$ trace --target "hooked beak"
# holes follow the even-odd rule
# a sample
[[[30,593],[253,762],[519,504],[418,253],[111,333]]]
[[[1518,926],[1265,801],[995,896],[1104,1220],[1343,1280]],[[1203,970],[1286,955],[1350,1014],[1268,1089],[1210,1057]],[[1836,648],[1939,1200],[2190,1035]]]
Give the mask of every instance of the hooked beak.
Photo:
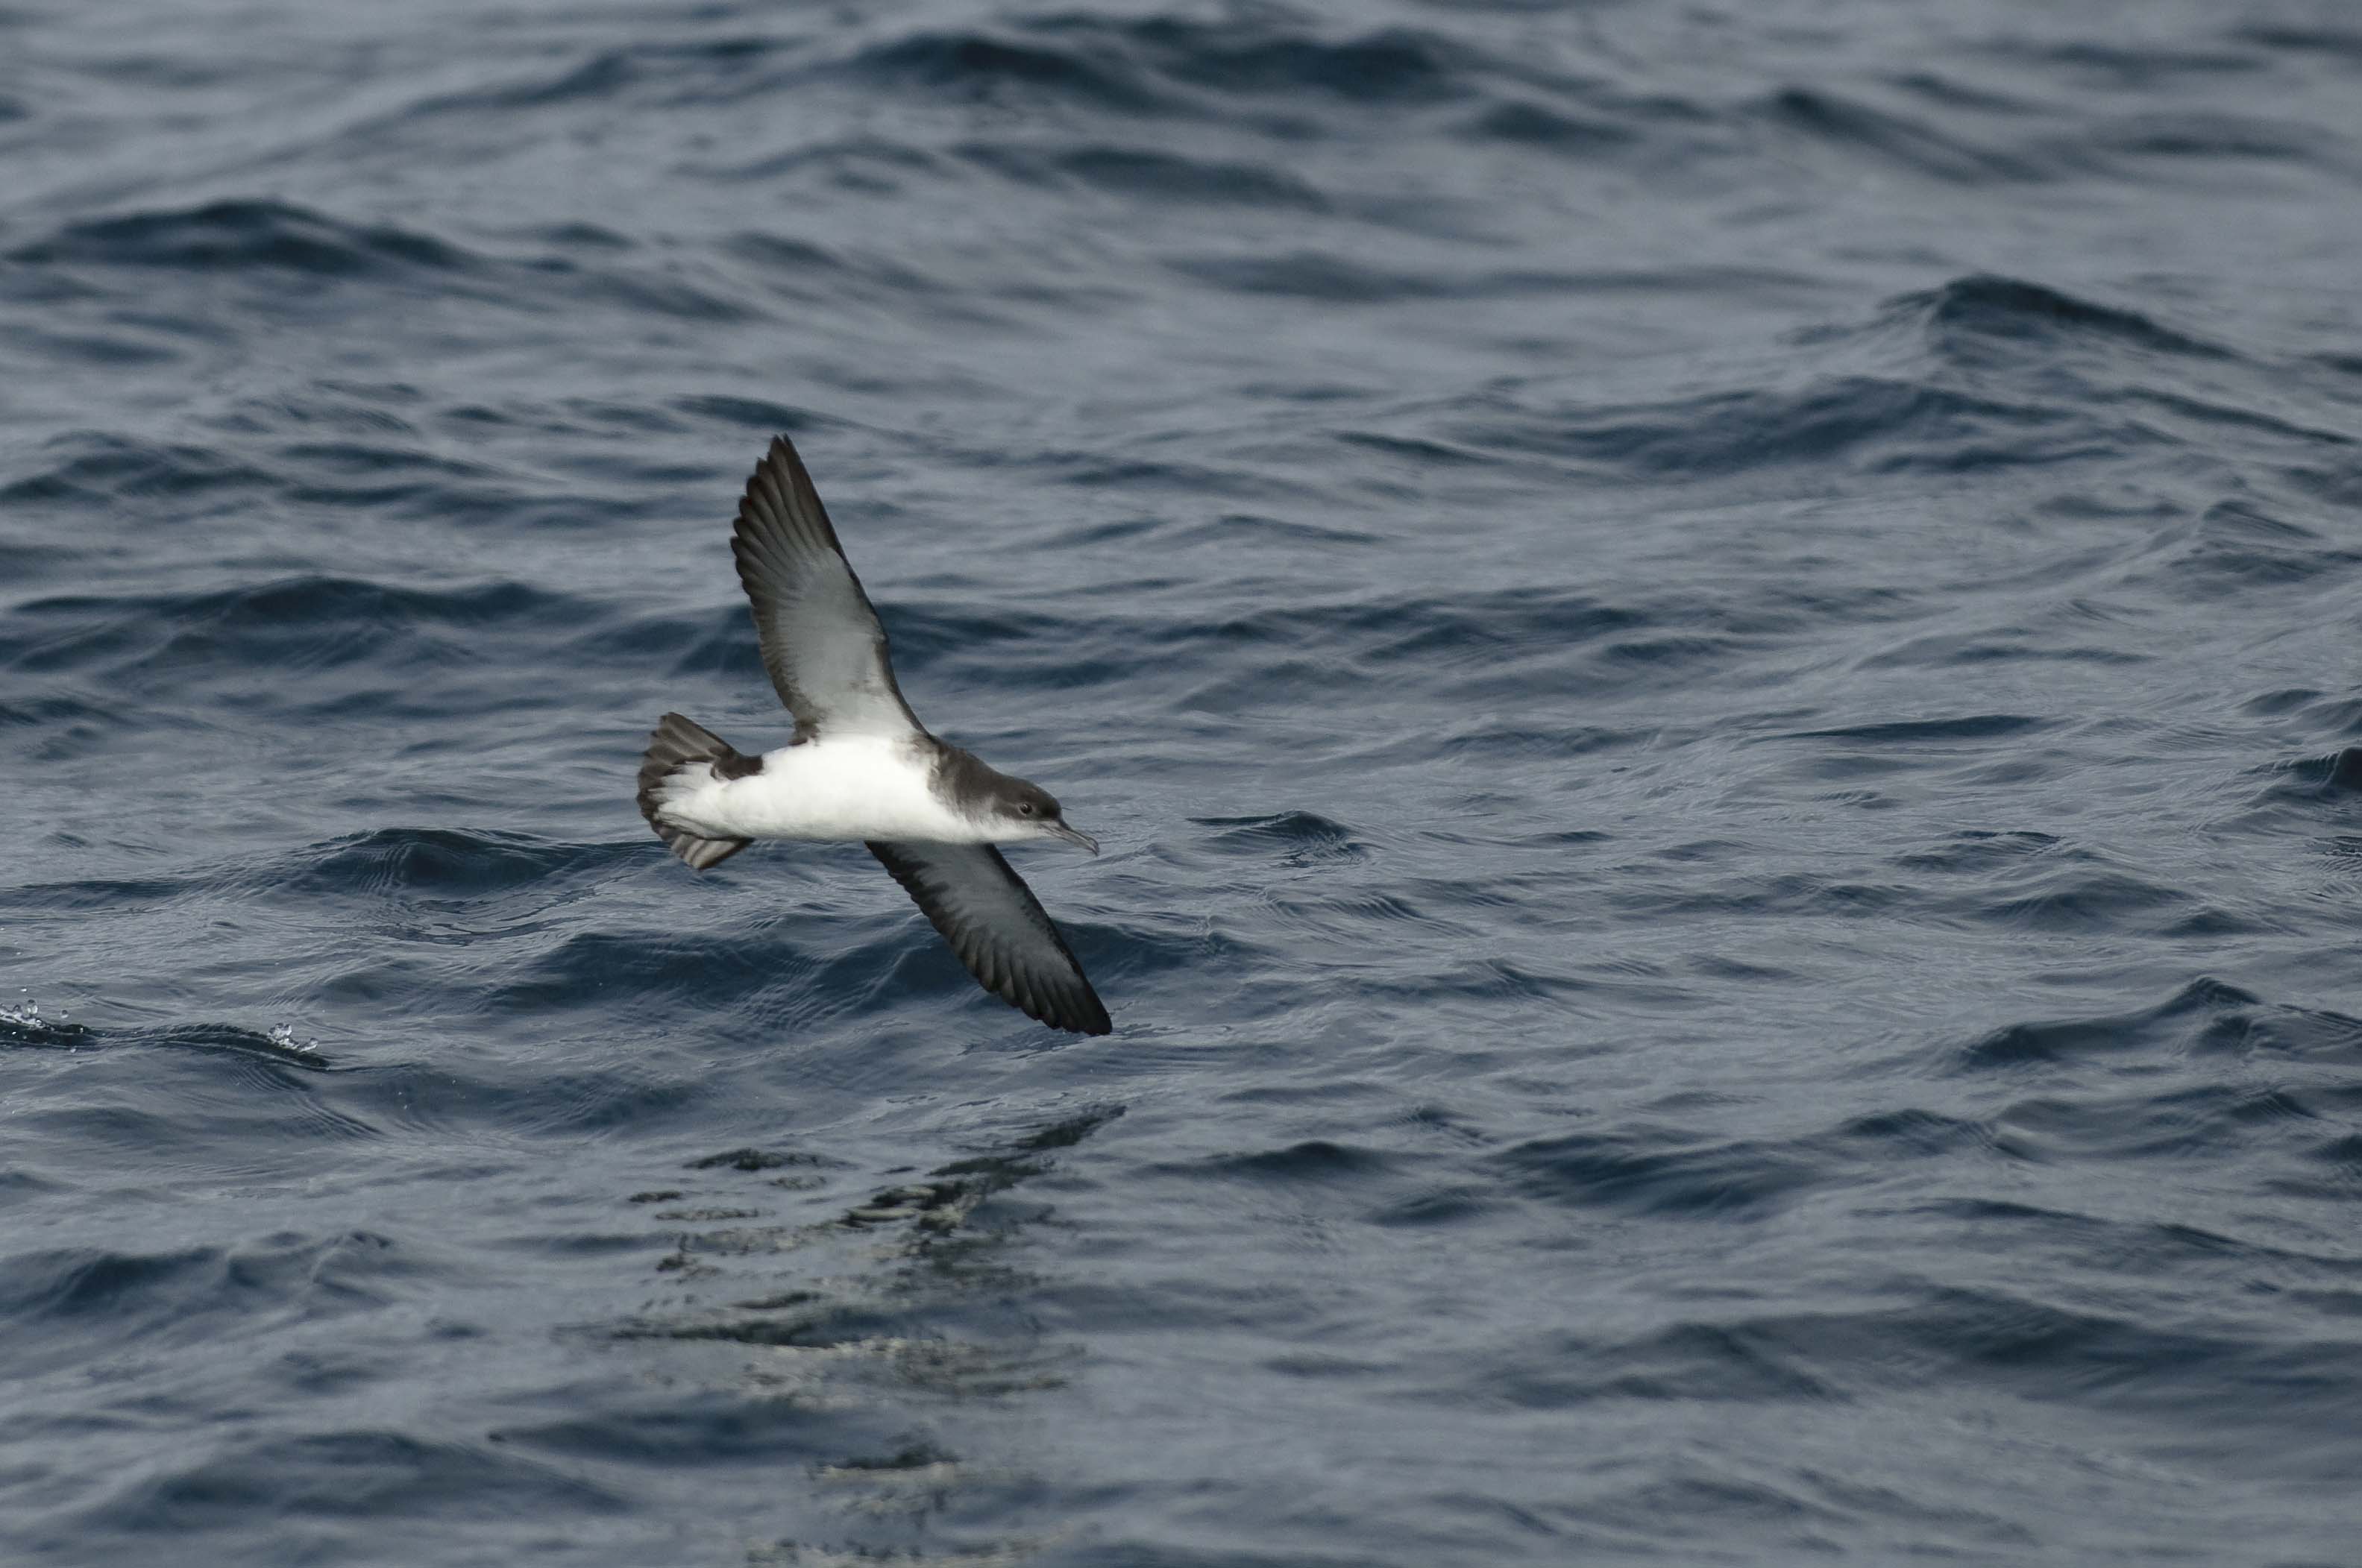
[[[1096,856],[1098,852],[1098,840],[1062,822],[1056,822],[1044,825],[1050,835],[1078,845]]]

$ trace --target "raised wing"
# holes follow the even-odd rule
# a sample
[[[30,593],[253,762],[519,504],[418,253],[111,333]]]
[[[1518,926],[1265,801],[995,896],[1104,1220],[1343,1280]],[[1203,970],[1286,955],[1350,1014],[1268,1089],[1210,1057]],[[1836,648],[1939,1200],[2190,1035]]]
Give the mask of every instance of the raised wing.
[[[740,505],[732,544],[739,576],[751,602],[764,663],[784,704],[796,716],[799,740],[823,731],[897,735],[922,729],[900,694],[890,666],[886,635],[842,548],[806,469],[789,442],[779,436],[756,468]]]
[[[1054,1027],[1092,1035],[1109,1034],[1111,1020],[1078,963],[1034,895],[992,846],[932,842],[870,842],[866,846],[904,888],[973,975],[988,989],[1034,1018]]]

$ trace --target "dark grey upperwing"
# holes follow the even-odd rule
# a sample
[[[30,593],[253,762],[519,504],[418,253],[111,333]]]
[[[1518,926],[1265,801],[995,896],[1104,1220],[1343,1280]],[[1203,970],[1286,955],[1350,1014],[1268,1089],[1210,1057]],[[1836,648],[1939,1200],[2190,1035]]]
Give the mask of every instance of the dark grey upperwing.
[[[789,441],[779,436],[752,475],[739,508],[732,543],[739,576],[751,602],[764,663],[782,700],[798,720],[798,738],[825,731],[898,734],[922,729],[900,694],[890,666],[886,635],[872,607],[842,552],[838,538],[804,466]]]
[[[1043,1024],[1088,1035],[1106,1035],[1112,1029],[1109,1016],[1069,948],[1034,895],[993,846],[932,842],[870,842],[866,847],[906,890],[972,974],[988,989]]]

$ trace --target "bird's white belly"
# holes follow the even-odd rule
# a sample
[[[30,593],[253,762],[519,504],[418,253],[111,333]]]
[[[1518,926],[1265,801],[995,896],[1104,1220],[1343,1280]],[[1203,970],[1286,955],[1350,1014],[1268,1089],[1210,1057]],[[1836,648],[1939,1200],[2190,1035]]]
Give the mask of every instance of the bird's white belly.
[[[989,833],[973,820],[946,809],[932,792],[930,758],[905,740],[837,735],[766,752],[761,772],[735,780],[715,781],[710,773],[666,800],[665,817],[701,834],[717,837],[825,840],[895,839],[953,842],[987,842]]]

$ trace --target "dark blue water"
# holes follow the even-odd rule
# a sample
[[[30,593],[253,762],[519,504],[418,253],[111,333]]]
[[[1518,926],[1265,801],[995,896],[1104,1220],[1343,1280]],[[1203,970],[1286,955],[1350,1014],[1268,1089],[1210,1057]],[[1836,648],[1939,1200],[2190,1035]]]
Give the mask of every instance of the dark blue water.
[[[0,27],[0,1554],[18,1564],[1290,1564],[2354,1563],[2362,1499],[2362,22],[2339,0],[2071,5],[948,5],[9,3]],[[1016,852],[1116,1014],[1106,1040],[1053,1034],[985,995],[858,848],[764,848],[701,878],[667,858],[631,801],[643,735],[671,707],[751,747],[785,739],[727,555],[730,508],[773,431],[800,443],[895,640],[903,686],[936,729],[1054,790],[1107,853]]]

